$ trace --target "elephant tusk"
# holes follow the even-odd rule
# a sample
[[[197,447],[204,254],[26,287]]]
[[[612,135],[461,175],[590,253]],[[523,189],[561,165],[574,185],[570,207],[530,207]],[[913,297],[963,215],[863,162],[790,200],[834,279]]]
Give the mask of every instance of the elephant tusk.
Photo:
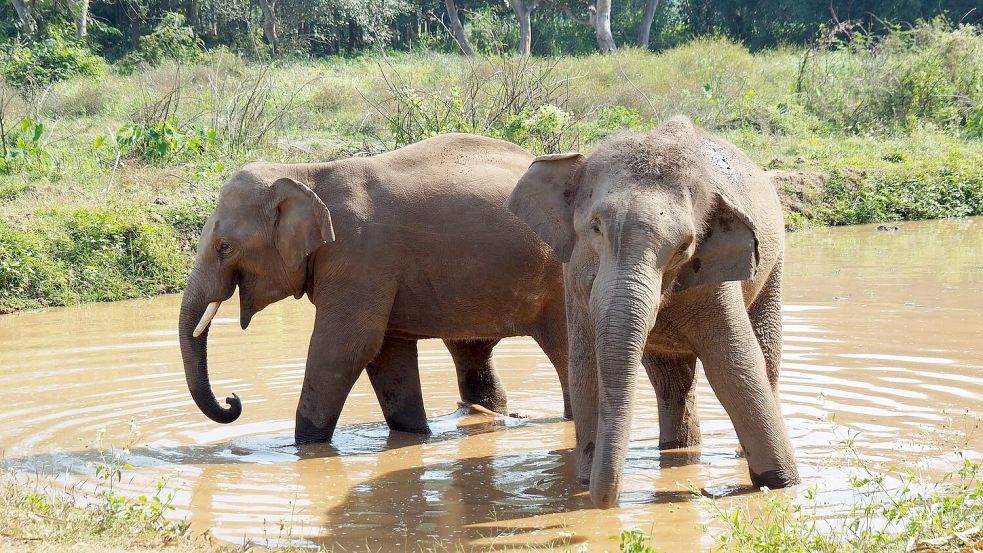
[[[211,321],[217,312],[222,302],[212,302],[208,304],[202,317],[198,324],[193,331],[193,337],[198,338],[209,325]]]

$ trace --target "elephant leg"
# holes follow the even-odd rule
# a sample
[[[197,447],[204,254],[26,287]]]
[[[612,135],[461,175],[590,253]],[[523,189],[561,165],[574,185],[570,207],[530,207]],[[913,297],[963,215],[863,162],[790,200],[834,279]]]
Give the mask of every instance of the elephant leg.
[[[594,333],[586,306],[568,295],[566,303],[567,325],[568,332],[569,388],[572,411],[576,434],[576,459],[577,481],[583,485],[589,485],[593,462],[599,414],[599,397]]]
[[[567,342],[567,330],[565,321],[566,317],[562,309],[563,305],[556,313],[544,319],[541,328],[533,337],[549,359],[557,374],[561,389],[563,400],[563,418],[569,420],[573,418],[569,388],[568,366],[569,362],[569,348]]]
[[[778,382],[782,352],[782,343],[783,337],[781,303],[781,265],[780,264],[773,271],[765,283],[763,289],[753,303],[749,311],[749,318],[757,340],[762,350],[765,360],[767,376],[774,396],[779,402]]]
[[[698,446],[701,441],[701,436],[698,413],[696,408],[695,379],[697,359],[695,355],[682,355],[649,353],[642,356],[642,363],[657,395],[659,416],[659,448],[663,450]]]
[[[459,391],[462,400],[469,403],[478,404],[490,410],[507,415],[507,398],[505,389],[494,368],[492,360],[492,350],[499,340],[478,340],[444,341],[454,361],[457,373]]]
[[[367,367],[367,372],[386,421],[391,430],[423,434],[430,434],[423,402],[417,358],[417,340],[407,340],[387,336],[374,360]]]
[[[701,315],[683,321],[682,328],[690,343],[697,347],[697,356],[701,359],[709,383],[731,419],[746,455],[752,483],[758,487],[780,488],[798,483],[799,479],[792,448],[777,402],[769,384],[764,356],[753,330],[744,305],[739,283],[730,282],[719,286],[707,303],[699,309]]]
[[[353,385],[364,369],[379,351],[384,338],[385,324],[388,319],[388,308],[380,305],[375,312],[365,311],[353,317],[348,310],[319,306],[309,349],[304,379],[296,414],[295,438],[298,444],[325,442],[330,441],[347,398]]]

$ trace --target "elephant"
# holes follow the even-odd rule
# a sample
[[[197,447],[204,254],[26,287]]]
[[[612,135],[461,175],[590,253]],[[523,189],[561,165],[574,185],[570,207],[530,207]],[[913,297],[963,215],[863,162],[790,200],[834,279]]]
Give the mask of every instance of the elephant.
[[[661,449],[696,446],[700,441],[694,382],[697,362],[702,362],[709,383],[731,419],[748,463],[752,485],[779,488],[798,483],[798,472],[779,404],[778,381],[782,339],[781,290],[784,237],[783,216],[777,195],[766,174],[733,144],[705,132],[683,116],[674,116],[649,133],[616,135],[600,143],[587,157],[577,152],[536,157],[509,197],[506,206],[552,247],[563,263],[568,329],[570,391],[576,435],[577,480],[589,486],[593,505],[605,509],[617,504],[628,446],[637,370],[643,365],[657,394]]]
[[[390,430],[429,434],[417,362],[418,339],[443,338],[455,364],[461,399],[507,414],[506,394],[491,362],[491,350],[501,338],[522,335],[534,337],[556,369],[564,398],[564,416],[571,417],[566,374],[568,352],[561,263],[546,243],[503,207],[505,200],[534,157],[514,144],[480,136],[445,134],[376,156],[306,164],[251,163],[238,171],[222,186],[215,211],[204,225],[180,309],[179,339],[187,383],[197,407],[214,422],[229,423],[239,418],[243,405],[235,393],[221,406],[209,384],[206,348],[209,324],[220,304],[239,290],[241,328],[245,330],[256,313],[285,297],[306,295],[317,309],[296,416],[295,437],[298,444],[330,442],[346,399],[357,377],[366,370]]]

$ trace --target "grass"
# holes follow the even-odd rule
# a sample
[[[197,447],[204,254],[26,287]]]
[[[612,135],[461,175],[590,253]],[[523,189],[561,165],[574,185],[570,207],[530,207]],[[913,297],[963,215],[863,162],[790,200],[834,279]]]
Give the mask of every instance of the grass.
[[[0,165],[0,312],[164,293],[181,289],[201,226],[224,179],[245,162],[257,159],[280,162],[322,161],[383,151],[444,131],[480,132],[514,141],[534,151],[589,150],[599,139],[625,129],[644,132],[674,113],[686,113],[703,126],[731,139],[774,175],[784,200],[788,228],[983,214],[983,68],[971,61],[983,57],[983,39],[978,28],[928,23],[881,39],[857,38],[846,44],[834,36],[810,49],[785,48],[755,53],[724,39],[701,39],[662,53],[625,49],[616,54],[547,59],[481,58],[472,64],[456,55],[422,52],[259,64],[217,51],[185,66],[170,62],[125,73],[111,70],[28,90],[0,82],[0,108],[6,154]]]

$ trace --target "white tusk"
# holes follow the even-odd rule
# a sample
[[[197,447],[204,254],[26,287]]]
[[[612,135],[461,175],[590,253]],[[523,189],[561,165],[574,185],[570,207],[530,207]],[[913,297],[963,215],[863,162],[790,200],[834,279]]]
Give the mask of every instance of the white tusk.
[[[222,302],[211,302],[207,307],[200,321],[193,332],[193,337],[198,338],[209,325],[211,321],[217,312]]]

